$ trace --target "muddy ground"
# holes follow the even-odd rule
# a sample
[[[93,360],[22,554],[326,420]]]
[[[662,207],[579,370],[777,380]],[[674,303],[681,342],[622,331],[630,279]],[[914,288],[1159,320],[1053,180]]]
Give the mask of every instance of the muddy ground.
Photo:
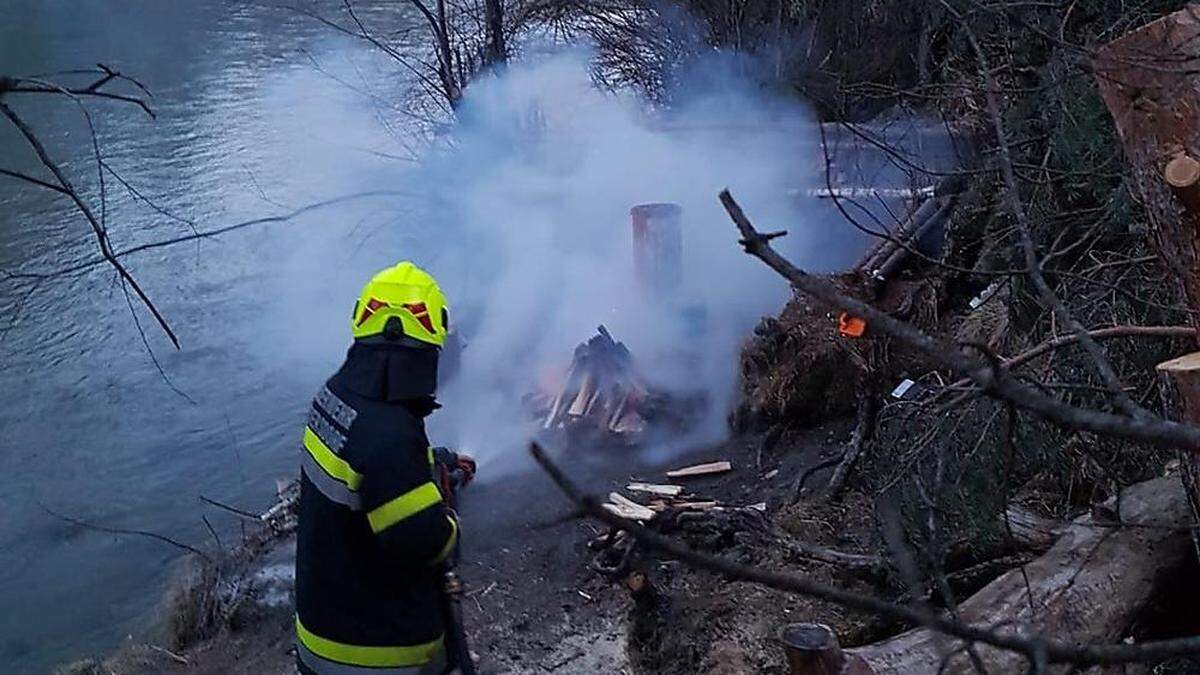
[[[501,476],[484,475],[463,494],[460,509],[464,525],[463,573],[469,589],[464,605],[472,647],[482,673],[783,673],[782,656],[775,637],[783,623],[812,619],[832,624],[850,644],[885,629],[831,606],[740,583],[733,583],[644,554],[633,555],[631,565],[650,579],[654,592],[635,601],[621,579],[606,577],[588,567],[596,554],[587,543],[604,533],[600,524],[577,520],[558,522],[570,512],[568,502],[528,457]],[[735,507],[767,502],[764,527],[752,532],[707,532],[688,543],[747,562],[796,571],[845,586],[863,584],[824,564],[791,559],[771,540],[775,532],[852,552],[873,549],[870,507],[860,506],[853,493],[838,507],[787,506],[794,482],[802,470],[835,455],[849,432],[849,424],[837,423],[811,431],[787,435],[764,447],[764,434],[744,434],[716,447],[693,448],[655,462],[632,450],[616,448],[558,454],[557,461],[582,485],[602,495],[633,480],[664,482],[665,469],[724,458],[733,462],[732,473],[686,480],[687,490]],[[215,638],[174,653],[133,641],[103,663],[77,664],[75,672],[151,673],[292,673],[290,584],[291,542],[284,539],[257,563],[255,602],[239,612],[232,626]],[[824,476],[818,474],[809,482],[819,484]]]

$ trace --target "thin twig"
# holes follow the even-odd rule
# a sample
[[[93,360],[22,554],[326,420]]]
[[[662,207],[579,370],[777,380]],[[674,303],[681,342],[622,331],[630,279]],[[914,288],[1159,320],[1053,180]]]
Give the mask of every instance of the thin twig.
[[[55,518],[82,528],[110,534],[140,536],[153,539],[192,553],[211,563],[213,561],[204,552],[192,546],[163,535],[154,532],[142,530],[102,526],[64,515],[52,510],[43,504],[39,503],[39,507],[47,514]]]

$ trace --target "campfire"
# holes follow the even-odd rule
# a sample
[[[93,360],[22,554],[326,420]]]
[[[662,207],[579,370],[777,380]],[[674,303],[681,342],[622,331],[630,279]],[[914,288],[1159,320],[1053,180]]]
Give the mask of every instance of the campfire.
[[[576,347],[570,364],[562,377],[525,396],[526,406],[545,431],[566,433],[569,440],[606,441],[624,445],[637,445],[653,427],[681,430],[704,409],[706,397],[703,392],[680,393],[653,386],[639,370],[632,354],[625,344],[615,339],[604,325],[599,325],[596,334]],[[634,272],[640,291],[665,307],[678,307],[677,298],[681,277],[682,230],[680,208],[673,204],[644,204],[631,208]],[[654,354],[655,358],[684,358],[688,356],[682,347],[668,355]],[[664,315],[685,314],[685,310],[671,310]]]
[[[581,425],[627,437],[641,434],[646,428],[646,418],[642,413],[642,406],[649,398],[649,390],[634,369],[632,356],[624,344],[615,340],[602,324],[596,335],[577,347],[561,390],[554,396],[542,423],[543,429],[564,429]]]

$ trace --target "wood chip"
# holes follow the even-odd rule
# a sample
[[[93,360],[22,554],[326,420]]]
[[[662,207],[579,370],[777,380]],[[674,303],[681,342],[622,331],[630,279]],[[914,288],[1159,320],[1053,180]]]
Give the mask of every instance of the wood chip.
[[[716,474],[727,472],[732,470],[732,464],[728,461],[719,461],[695,465],[666,472],[666,476],[670,478],[677,478]]]
[[[630,483],[625,489],[636,492],[642,492],[669,497],[676,497],[682,492],[683,486],[678,485],[664,484]]]

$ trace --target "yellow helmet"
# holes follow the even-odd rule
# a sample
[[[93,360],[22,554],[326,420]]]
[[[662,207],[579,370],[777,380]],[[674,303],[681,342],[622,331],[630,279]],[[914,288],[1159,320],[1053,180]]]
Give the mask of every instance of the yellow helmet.
[[[366,285],[356,303],[352,320],[352,333],[356,340],[383,334],[392,317],[398,318],[405,337],[439,348],[444,345],[448,326],[448,316],[445,296],[432,276],[409,261],[404,261],[378,272]]]

